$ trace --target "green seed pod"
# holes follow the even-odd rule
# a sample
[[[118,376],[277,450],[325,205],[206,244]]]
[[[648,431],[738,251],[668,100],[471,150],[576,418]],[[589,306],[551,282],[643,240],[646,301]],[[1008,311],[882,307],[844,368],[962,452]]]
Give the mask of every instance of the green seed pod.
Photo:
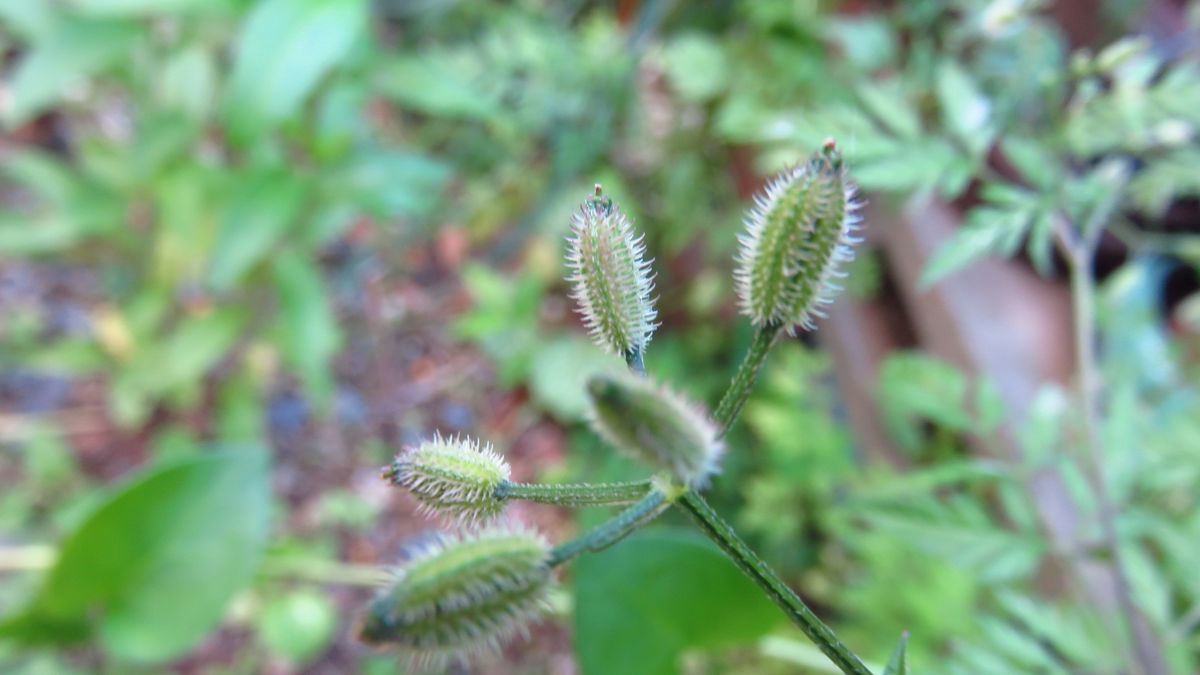
[[[568,280],[573,285],[572,296],[596,344],[628,359],[642,355],[657,325],[653,322],[657,315],[651,297],[653,282],[649,261],[643,259],[645,248],[642,236],[635,236],[627,219],[609,198],[604,198],[597,184],[595,196],[584,202],[572,222],[573,234],[568,240],[567,265],[571,272]]]
[[[359,630],[359,638],[368,644],[397,646],[410,653],[419,662],[435,665],[495,650],[546,610],[553,581],[548,559],[551,549],[543,537],[533,531],[510,527],[495,527],[464,536],[447,536],[417,552],[398,570],[394,581],[371,603]]]
[[[723,448],[716,428],[699,408],[671,391],[642,377],[597,375],[589,380],[587,386],[591,401],[591,420],[595,431],[613,445],[628,452],[635,458],[669,474],[676,480],[692,487],[702,486],[710,475],[716,473]]]
[[[853,235],[859,220],[855,213],[859,205],[854,201],[855,187],[848,179],[841,155],[832,139],[806,162],[781,174],[758,196],[746,219],[746,231],[739,236],[740,248],[736,258],[735,282],[742,310],[756,326],[777,325],[792,328],[796,323],[810,330],[815,328],[814,317],[824,316],[819,305],[829,304],[840,289],[832,280],[846,276],[839,266],[853,258],[853,245],[861,241]]]
[[[384,471],[384,477],[395,485],[408,489],[418,499],[424,512],[451,515],[469,524],[490,520],[503,510],[504,502],[496,496],[496,489],[510,478],[510,468],[507,462],[493,450],[490,444],[481,445],[478,440],[460,437],[447,438],[436,435],[434,439],[404,450]]]

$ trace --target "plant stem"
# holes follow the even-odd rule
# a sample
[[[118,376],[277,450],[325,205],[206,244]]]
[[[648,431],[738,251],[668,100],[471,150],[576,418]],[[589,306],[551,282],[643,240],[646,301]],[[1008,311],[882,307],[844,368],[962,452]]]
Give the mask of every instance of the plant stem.
[[[535,484],[506,482],[497,487],[495,497],[502,500],[512,499],[574,507],[602,506],[628,504],[635,502],[645,496],[654,486],[650,480],[592,484]]]
[[[571,560],[585,552],[595,552],[600,551],[616,543],[655,518],[670,505],[667,497],[662,491],[654,489],[639,501],[587,533],[555,548],[551,555],[549,563],[551,567],[558,566]]]
[[[1110,495],[1104,469],[1104,440],[1101,432],[1100,381],[1095,344],[1095,285],[1093,274],[1094,255],[1099,236],[1118,201],[1111,198],[1093,215],[1084,231],[1079,233],[1066,219],[1059,221],[1057,233],[1059,246],[1067,261],[1070,273],[1078,393],[1083,412],[1082,423],[1089,452],[1081,463],[1098,507],[1098,518],[1104,547],[1110,558],[1115,595],[1124,624],[1132,643],[1138,668],[1148,675],[1164,675],[1168,672],[1159,638],[1133,600],[1133,593],[1125,567],[1117,525],[1117,508]]]
[[[629,351],[624,354],[625,361],[630,370],[639,375],[645,375],[646,373],[644,363],[643,351]]]
[[[783,328],[776,324],[768,324],[757,329],[747,353],[713,414],[713,419],[718,425],[722,436],[727,432],[739,415],[752,390],[760,370],[775,340]]]
[[[680,498],[679,503],[697,522],[703,531],[718,544],[730,559],[763,590],[840,670],[848,675],[872,675],[868,669],[807,606],[748,545],[743,542],[730,525],[723,520],[697,492],[689,490]]]

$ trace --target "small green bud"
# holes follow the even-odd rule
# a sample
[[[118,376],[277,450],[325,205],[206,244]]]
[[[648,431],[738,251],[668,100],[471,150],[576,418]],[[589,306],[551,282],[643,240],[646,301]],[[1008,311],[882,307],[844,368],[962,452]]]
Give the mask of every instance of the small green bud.
[[[551,549],[545,539],[533,531],[509,527],[496,527],[459,537],[449,535],[417,552],[397,572],[395,580],[371,603],[359,630],[360,640],[373,645],[395,645],[409,652],[418,661],[434,665],[493,651],[545,611],[553,579],[548,561]]]
[[[475,523],[492,519],[503,510],[504,502],[496,496],[496,489],[510,478],[510,468],[507,462],[493,450],[490,444],[481,444],[478,440],[462,437],[446,438],[436,435],[433,439],[402,451],[384,471],[384,477],[395,485],[408,489],[418,499],[424,512],[452,515],[467,523]]]
[[[846,276],[839,266],[853,258],[852,246],[861,240],[853,236],[858,220],[854,198],[855,186],[848,180],[842,157],[831,139],[806,162],[782,173],[758,196],[746,219],[746,231],[739,237],[740,249],[736,258],[735,281],[742,310],[756,326],[775,325],[791,327],[796,324],[810,330],[815,328],[814,317],[825,316],[819,306],[830,303],[840,289],[832,280]]]
[[[643,259],[645,251],[644,237],[635,235],[629,222],[609,198],[604,197],[598,184],[595,195],[584,202],[572,222],[573,234],[568,240],[567,265],[571,272],[568,280],[573,285],[572,296],[595,342],[602,348],[627,358],[643,353],[657,325],[653,322],[657,315],[651,297],[653,282],[649,261]]]
[[[588,381],[587,388],[591,401],[591,421],[596,432],[615,446],[628,452],[635,458],[669,474],[676,480],[692,487],[702,486],[710,475],[716,473],[723,448],[716,428],[698,407],[669,390],[641,377],[597,375]]]

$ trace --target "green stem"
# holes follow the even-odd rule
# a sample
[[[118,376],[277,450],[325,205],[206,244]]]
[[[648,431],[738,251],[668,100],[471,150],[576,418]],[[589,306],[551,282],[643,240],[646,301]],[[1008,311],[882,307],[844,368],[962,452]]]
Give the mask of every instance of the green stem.
[[[586,552],[595,552],[600,551],[616,543],[652,520],[668,507],[669,503],[665,494],[659,490],[655,489],[619,514],[585,534],[555,548],[552,553],[549,564],[553,567],[565,563]]]
[[[848,675],[872,675],[868,669],[807,606],[748,545],[743,542],[730,525],[725,522],[697,492],[689,490],[680,498],[679,503],[693,517],[704,532],[719,545],[729,558],[766,593],[840,670]]]
[[[760,370],[775,340],[781,331],[781,325],[770,324],[757,329],[751,344],[729,387],[717,406],[713,416],[723,435],[727,432],[739,415],[752,390]]]
[[[643,351],[629,351],[624,354],[625,361],[630,370],[639,375],[645,375],[646,373],[644,363]]]
[[[645,496],[653,487],[651,480],[590,484],[533,484],[504,482],[496,488],[495,497],[501,500],[515,499],[571,507],[582,507],[616,505],[633,503]]]

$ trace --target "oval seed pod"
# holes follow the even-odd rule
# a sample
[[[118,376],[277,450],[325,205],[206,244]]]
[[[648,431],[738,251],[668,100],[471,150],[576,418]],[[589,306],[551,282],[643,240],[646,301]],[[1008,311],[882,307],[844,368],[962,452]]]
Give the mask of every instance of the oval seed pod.
[[[667,472],[676,480],[691,487],[702,486],[717,470],[724,445],[719,441],[717,428],[699,408],[668,389],[641,377],[600,375],[589,379],[587,387],[591,403],[591,423],[596,432],[612,444],[648,465]]]
[[[631,360],[640,356],[645,350],[657,325],[653,322],[657,315],[652,301],[653,282],[649,261],[644,260],[645,247],[642,236],[636,236],[628,220],[609,198],[605,198],[597,184],[595,196],[585,201],[572,221],[573,234],[568,240],[566,263],[571,272],[568,278],[573,287],[572,295],[596,345]]]
[[[403,450],[384,471],[384,477],[395,485],[406,488],[417,498],[424,512],[451,515],[469,524],[490,520],[502,512],[505,503],[496,496],[496,489],[510,478],[510,468],[507,462],[493,450],[490,444],[482,444],[477,440],[463,437],[443,438],[438,434],[433,439]]]
[[[495,527],[459,537],[448,535],[418,551],[397,571],[395,580],[371,603],[359,630],[359,638],[368,644],[398,646],[419,662],[435,665],[495,650],[546,610],[553,581],[548,561],[551,548],[542,536],[525,528]]]
[[[856,187],[848,178],[841,154],[831,139],[807,161],[780,174],[755,199],[755,204],[746,215],[746,231],[739,236],[740,246],[736,259],[735,282],[741,308],[757,327],[776,325],[791,328],[797,324],[811,330],[815,328],[814,317],[824,316],[819,306],[830,303],[840,289],[833,281],[845,276],[839,265],[853,259],[852,246],[862,241],[854,236],[859,219],[855,212],[859,205],[854,200]]]

